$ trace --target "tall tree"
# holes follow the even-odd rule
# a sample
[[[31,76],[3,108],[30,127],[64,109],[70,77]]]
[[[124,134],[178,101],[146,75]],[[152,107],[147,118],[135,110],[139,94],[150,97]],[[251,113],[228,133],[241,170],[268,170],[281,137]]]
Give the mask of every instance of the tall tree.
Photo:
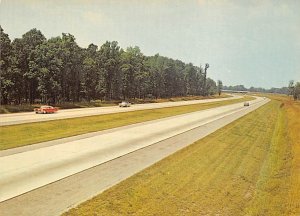
[[[11,43],[8,34],[4,33],[4,31],[0,25],[0,76],[0,89],[1,93],[0,98],[0,104],[6,104],[9,102],[10,92],[13,90],[14,86],[13,78],[11,72]]]
[[[119,45],[118,47],[118,42],[114,41],[111,42],[107,41],[106,43],[102,45],[99,52],[99,56],[101,71],[104,77],[105,83],[104,92],[105,90],[105,98],[108,100],[114,99],[118,99],[119,97],[120,87],[119,83],[120,65],[120,59],[121,51]]]
[[[135,46],[137,47],[128,47],[125,52],[122,53],[121,58],[121,67],[120,67],[122,74],[122,94],[124,98],[130,98],[141,97],[144,93],[144,89],[145,91],[144,85],[146,81],[145,79],[144,60],[144,56],[141,52],[139,47]]]
[[[25,83],[25,88],[26,100],[29,100],[30,103],[33,103],[35,98],[37,97],[38,77],[37,71],[32,66],[30,69],[30,65],[29,62],[33,60],[33,53],[36,47],[40,45],[44,42],[46,41],[46,39],[44,35],[38,30],[34,28],[29,31],[22,36],[21,43],[22,49],[19,61],[20,61],[21,70],[24,77]]]
[[[218,85],[217,87],[218,93],[219,97],[220,96],[223,88],[223,85],[221,80],[219,80],[217,81]]]
[[[146,57],[145,64],[145,66],[149,72],[149,81],[148,92],[149,96],[157,98],[158,96],[158,92],[159,84],[158,79],[159,81],[159,74],[158,70],[157,65],[156,63],[159,56],[158,54],[154,55],[156,56]]]
[[[61,75],[63,67],[62,48],[62,41],[60,37],[55,37],[57,38],[52,38],[37,47],[32,54],[32,61],[29,62],[29,67],[32,72],[38,75],[37,79],[38,81],[38,87],[37,89],[43,103],[55,104],[55,103],[60,101],[62,92],[61,79]]]
[[[209,68],[209,64],[207,63],[206,62],[204,70],[203,85],[203,90],[204,88],[203,95],[206,96],[208,94],[207,89],[208,89],[207,86],[207,69]]]
[[[22,70],[24,62],[24,57],[22,39],[16,39],[12,42],[11,47],[12,47],[11,58],[11,70],[14,86],[13,91],[11,92],[13,95],[13,99],[16,104],[19,104],[23,102],[23,101],[26,97],[26,88],[24,76],[24,71]]]
[[[198,84],[198,78],[197,71],[196,67],[194,67],[190,62],[185,68],[185,76],[187,95],[195,95],[197,94]]]
[[[62,93],[62,97],[63,101],[70,101],[75,102],[80,100],[81,84],[82,73],[83,51],[77,44],[73,35],[62,33],[62,50],[63,68],[61,73]]]
[[[185,78],[184,71],[185,67],[185,63],[179,60],[175,60],[175,82],[173,88],[174,96],[185,96],[186,94],[186,89]]]
[[[209,78],[207,78],[206,83],[206,89],[207,95],[213,95],[217,93],[217,86],[215,81]]]
[[[177,75],[178,75],[176,70],[175,61],[168,58],[165,64],[164,78],[165,82],[165,97],[171,97],[175,96],[176,91],[176,87],[178,83]]]
[[[300,99],[300,82],[298,82],[294,85],[294,89],[293,96],[294,100],[296,100]]]
[[[288,87],[289,91],[289,95],[293,96],[294,95],[294,91],[295,87],[294,84],[294,80],[290,80],[289,83]]]
[[[97,60],[97,55],[98,55],[97,51],[98,47],[94,44],[90,44],[86,50],[85,52],[85,56],[83,62],[83,75],[81,83],[82,85],[82,97],[84,98],[88,101],[97,99],[97,84],[98,86],[100,76],[99,71]]]

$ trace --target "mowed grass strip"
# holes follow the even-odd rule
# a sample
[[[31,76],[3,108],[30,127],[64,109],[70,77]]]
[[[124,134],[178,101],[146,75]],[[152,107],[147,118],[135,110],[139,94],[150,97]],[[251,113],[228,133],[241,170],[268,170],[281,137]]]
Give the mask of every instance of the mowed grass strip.
[[[225,127],[168,157],[139,173],[133,176],[64,214],[65,216],[84,215],[198,215],[288,215],[292,212],[296,213],[297,209],[292,203],[299,203],[299,196],[288,196],[293,187],[291,177],[295,171],[291,166],[292,159],[291,155],[293,143],[289,142],[287,128],[286,113],[280,102],[273,100],[267,104]],[[295,117],[299,118],[300,112]]]
[[[289,142],[291,146],[291,155],[288,155],[287,158],[291,158],[293,159],[287,163],[291,166],[291,170],[290,185],[291,183],[290,192],[288,197],[289,207],[289,215],[300,215],[300,101],[294,101],[287,97],[281,96],[272,96],[272,98],[281,102],[281,107],[285,108],[287,119],[288,131],[287,131]]]
[[[288,129],[289,127],[288,133],[292,149],[291,173],[291,183],[292,187],[290,189],[289,201],[289,205],[290,215],[300,215],[300,101],[294,102],[289,101],[291,100],[285,100],[284,102],[284,106],[287,112],[288,120]]]
[[[28,145],[41,142],[48,141],[71,136],[108,129],[156,119],[182,114],[216,107],[226,105],[232,104],[248,100],[253,100],[254,98],[250,96],[245,96],[244,98],[225,101],[207,103],[165,108],[146,110],[128,112],[94,116],[51,121],[8,126],[4,126],[0,127],[0,150],[3,150]]]

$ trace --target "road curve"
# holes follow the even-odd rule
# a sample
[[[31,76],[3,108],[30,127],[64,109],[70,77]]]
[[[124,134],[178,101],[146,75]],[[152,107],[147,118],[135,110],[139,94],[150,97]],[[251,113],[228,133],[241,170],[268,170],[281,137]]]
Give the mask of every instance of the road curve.
[[[111,107],[82,108],[78,109],[72,109],[60,110],[59,112],[52,114],[36,114],[33,112],[10,114],[0,114],[0,126],[21,124],[26,123],[47,121],[52,120],[65,119],[79,117],[107,114],[123,112],[142,110],[149,109],[163,108],[168,107],[179,106],[195,104],[222,101],[235,99],[242,98],[241,96],[237,95],[232,95],[232,97],[213,99],[196,100],[188,101],[168,102],[158,103],[140,104],[136,104],[126,108],[121,108],[117,106]]]
[[[0,181],[1,188],[0,199],[1,202],[66,177],[122,156],[161,141],[214,121],[229,115],[235,114],[247,109],[254,109],[254,107],[260,107],[256,104],[262,105],[268,101],[262,98],[258,98],[250,102],[250,107],[244,107],[243,103],[239,103],[186,114],[153,121],[146,122],[142,125],[132,126],[100,135],[47,147],[10,155],[6,156],[0,157],[0,174],[1,172]]]

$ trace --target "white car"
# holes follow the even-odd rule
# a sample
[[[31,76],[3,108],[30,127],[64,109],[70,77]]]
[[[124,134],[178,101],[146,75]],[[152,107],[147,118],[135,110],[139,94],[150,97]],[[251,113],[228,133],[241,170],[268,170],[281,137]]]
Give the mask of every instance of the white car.
[[[130,107],[131,105],[132,104],[126,101],[121,101],[123,102],[119,103],[119,107]]]

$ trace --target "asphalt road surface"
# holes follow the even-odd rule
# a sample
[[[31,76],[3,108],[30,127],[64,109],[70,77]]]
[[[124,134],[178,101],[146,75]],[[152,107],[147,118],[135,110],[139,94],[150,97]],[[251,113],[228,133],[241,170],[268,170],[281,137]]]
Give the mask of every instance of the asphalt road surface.
[[[161,141],[193,129],[207,124],[230,115],[236,115],[245,110],[252,110],[267,102],[267,99],[259,98],[255,100],[251,101],[249,107],[244,107],[243,103],[239,103],[191,113],[171,117],[158,120],[151,121],[114,130],[109,133],[105,133],[81,139],[41,148],[0,157],[0,183],[1,189],[0,198],[0,202],[4,201],[51,183],[112,160],[135,151],[145,148]]]
[[[232,97],[215,99],[211,99],[197,100],[188,101],[168,102],[159,103],[141,104],[136,104],[129,107],[121,108],[117,106],[111,107],[82,108],[78,109],[72,109],[60,110],[56,113],[52,114],[36,114],[33,112],[26,113],[8,114],[0,114],[0,126],[20,124],[25,123],[46,121],[53,120],[80,117],[96,115],[107,114],[132,111],[148,109],[152,109],[168,107],[187,105],[202,103],[214,102],[219,101],[229,100],[241,98],[241,96],[236,95],[232,95]]]

